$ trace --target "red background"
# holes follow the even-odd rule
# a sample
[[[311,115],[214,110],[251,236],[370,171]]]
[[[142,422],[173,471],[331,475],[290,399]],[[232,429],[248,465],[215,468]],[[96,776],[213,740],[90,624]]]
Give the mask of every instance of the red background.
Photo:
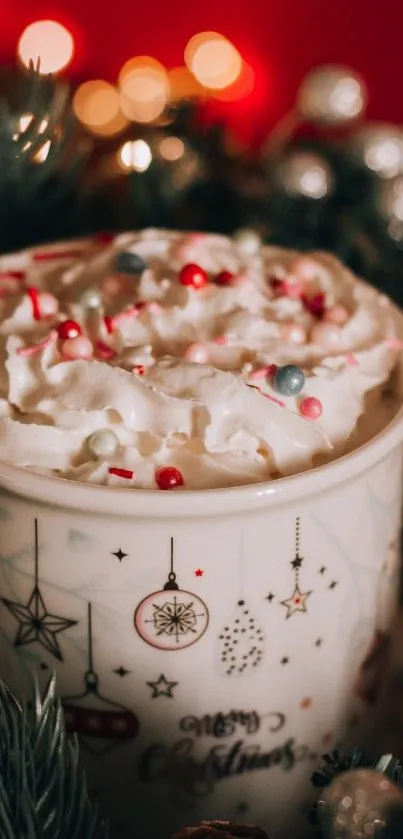
[[[183,50],[189,38],[201,30],[215,30],[229,37],[256,72],[256,90],[243,102],[216,105],[216,112],[222,113],[240,137],[250,142],[261,141],[269,127],[291,107],[299,81],[305,72],[315,64],[333,62],[349,65],[363,74],[369,88],[369,113],[371,117],[403,123],[402,57],[403,47],[403,3],[399,0],[200,0],[197,4],[184,0],[85,0],[0,0],[1,15],[0,38],[0,61],[14,60],[18,37],[27,24],[37,19],[52,18],[66,24],[76,38],[76,54],[67,74],[76,79],[103,78],[114,81],[122,64],[135,54],[152,54],[170,68],[183,63]]]

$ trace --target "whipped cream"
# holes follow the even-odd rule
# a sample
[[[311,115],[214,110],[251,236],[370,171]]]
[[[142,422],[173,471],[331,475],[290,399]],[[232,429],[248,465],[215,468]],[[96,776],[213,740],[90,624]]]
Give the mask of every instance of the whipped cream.
[[[130,488],[157,489],[156,470],[173,466],[183,476],[182,490],[244,485],[294,474],[338,457],[369,438],[388,422],[400,403],[390,382],[402,352],[395,311],[389,301],[359,281],[332,256],[317,253],[306,256],[279,248],[264,247],[252,255],[227,236],[178,233],[151,229],[117,236],[109,241],[91,239],[21,252],[0,258],[0,460],[70,480]],[[290,363],[305,371],[303,391],[293,396],[283,395],[276,386],[272,371]],[[117,449],[95,457],[88,440],[94,431],[113,430]],[[180,269],[193,263],[208,272],[207,283],[200,289],[180,282]],[[140,259],[138,273],[120,273],[115,269],[121,253],[136,254]],[[304,415],[301,404],[313,397],[322,411],[315,419]],[[78,339],[61,337],[64,321],[75,321],[81,334]]]

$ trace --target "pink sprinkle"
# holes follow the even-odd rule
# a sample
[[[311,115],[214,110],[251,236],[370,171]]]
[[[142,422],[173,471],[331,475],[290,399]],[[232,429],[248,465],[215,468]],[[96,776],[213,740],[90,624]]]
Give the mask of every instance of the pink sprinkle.
[[[115,467],[110,467],[108,470],[109,474],[118,476],[126,479],[130,479],[134,477],[134,472],[131,470]]]
[[[262,394],[265,398],[281,407],[285,407],[285,402],[274,397],[269,394],[263,393]]]
[[[258,368],[251,372],[250,377],[253,380],[258,380],[264,378],[268,375],[268,369],[270,368],[264,367],[260,367],[262,368]]]
[[[403,347],[403,341],[399,339],[396,337],[392,337],[386,341],[387,346],[394,349],[402,349]]]
[[[224,345],[228,343],[228,340],[226,336],[219,336],[215,339],[215,343],[218,345]]]
[[[320,417],[323,411],[323,407],[321,401],[314,397],[306,397],[301,401],[299,408],[301,415],[313,420],[314,420]]]
[[[346,363],[351,366],[359,366],[360,362],[358,360],[353,354],[354,353],[346,353],[345,355]]]
[[[30,357],[34,355],[49,346],[55,338],[57,334],[55,331],[52,331],[44,340],[34,345],[23,347],[17,350],[17,354],[22,357]]]
[[[98,340],[95,345],[97,351],[97,355],[105,360],[109,360],[116,357],[117,353],[109,346],[102,341]]]
[[[160,304],[155,301],[151,301],[150,303],[146,304],[147,308],[147,310],[155,314],[160,314],[163,310]]]
[[[105,316],[104,319],[104,323],[108,334],[111,334],[113,331],[113,319],[109,316]]]
[[[26,288],[27,293],[30,298],[32,306],[32,310],[33,316],[35,320],[41,320],[41,314],[39,304],[39,293],[37,288],[31,287]]]
[[[72,259],[80,257],[83,253],[83,249],[73,249],[69,250],[43,251],[38,251],[34,253],[32,258],[34,262],[43,262],[61,259]]]

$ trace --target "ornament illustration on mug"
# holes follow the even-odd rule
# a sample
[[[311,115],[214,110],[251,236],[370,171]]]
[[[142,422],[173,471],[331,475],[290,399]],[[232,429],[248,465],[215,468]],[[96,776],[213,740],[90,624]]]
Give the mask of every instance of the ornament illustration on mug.
[[[240,676],[257,668],[263,659],[264,651],[264,634],[257,621],[251,612],[250,608],[244,597],[242,580],[244,559],[243,554],[243,537],[241,535],[238,569],[239,567],[239,597],[234,610],[227,621],[223,626],[218,637],[218,645],[220,669],[223,674],[230,676]]]
[[[76,624],[77,621],[52,614],[48,610],[39,586],[39,552],[38,519],[34,518],[34,587],[26,605],[20,604],[5,598],[1,598],[2,602],[13,616],[17,619],[19,626],[14,642],[14,647],[31,644],[36,642],[60,661],[64,659],[56,635]]]
[[[162,590],[154,592],[144,598],[136,608],[134,616],[134,627],[143,641],[160,650],[181,650],[197,642],[204,634],[207,628],[209,620],[209,615],[207,607],[200,597],[185,590],[181,590],[176,581],[176,574],[174,570],[174,540],[171,536],[170,543],[170,569],[167,580]]]
[[[62,697],[62,701],[66,726],[67,731],[77,733],[84,748],[90,753],[96,755],[104,755],[116,746],[135,738],[139,731],[139,722],[135,714],[120,704],[103,696],[99,691],[99,678],[94,668],[94,646],[92,628],[92,605],[88,602],[87,611],[88,645],[88,664],[84,676],[85,690],[77,695]]]
[[[306,603],[309,597],[312,593],[312,590],[303,592],[300,587],[300,570],[304,561],[299,552],[300,548],[300,518],[297,516],[295,526],[295,556],[291,563],[294,574],[294,588],[290,597],[280,601],[280,605],[284,606],[287,610],[286,619],[288,619],[297,612],[308,612]]]

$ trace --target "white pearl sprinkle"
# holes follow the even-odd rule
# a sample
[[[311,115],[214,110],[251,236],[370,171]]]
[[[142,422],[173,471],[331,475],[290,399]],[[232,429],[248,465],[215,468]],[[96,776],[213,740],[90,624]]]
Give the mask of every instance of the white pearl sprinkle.
[[[88,288],[82,294],[80,298],[80,303],[83,308],[91,310],[92,309],[99,309],[102,305],[102,296],[100,292],[96,289]]]
[[[94,432],[88,439],[88,448],[92,457],[96,459],[108,457],[116,453],[119,446],[119,441],[116,435],[110,429],[104,429]]]

